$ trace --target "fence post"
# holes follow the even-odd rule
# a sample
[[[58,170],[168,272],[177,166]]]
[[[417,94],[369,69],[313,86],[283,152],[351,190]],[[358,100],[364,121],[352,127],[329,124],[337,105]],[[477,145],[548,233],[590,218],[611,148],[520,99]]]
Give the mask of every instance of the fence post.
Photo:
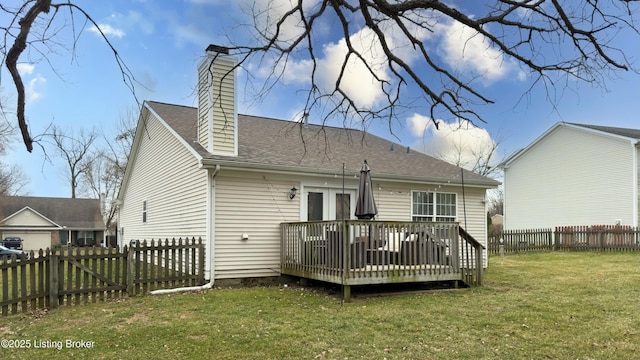
[[[198,240],[198,253],[199,263],[198,267],[199,271],[199,284],[204,284],[205,280],[205,247],[202,239],[201,236]],[[210,279],[210,281],[214,281],[214,279]],[[195,238],[193,238],[194,243],[195,242]]]
[[[49,307],[53,309],[59,307],[59,297],[58,299],[59,291],[59,257],[55,250],[52,250],[49,259],[49,280],[48,278],[49,286]]]
[[[129,244],[128,248],[126,246],[125,249],[128,249],[127,255],[127,271],[126,276],[127,280],[127,292],[130,297],[135,295],[134,291],[135,291],[134,281],[135,277],[135,253],[133,244]]]

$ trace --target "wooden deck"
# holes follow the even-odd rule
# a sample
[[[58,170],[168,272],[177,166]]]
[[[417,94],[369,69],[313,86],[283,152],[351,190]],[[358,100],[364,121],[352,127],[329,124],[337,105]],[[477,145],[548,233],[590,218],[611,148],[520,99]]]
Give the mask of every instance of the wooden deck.
[[[446,281],[461,282],[469,286],[481,285],[483,272],[482,259],[484,247],[455,223],[397,222],[349,220],[341,221],[281,223],[281,273],[308,279],[312,279],[342,285],[344,298],[349,301],[350,293],[350,286],[395,283]]]

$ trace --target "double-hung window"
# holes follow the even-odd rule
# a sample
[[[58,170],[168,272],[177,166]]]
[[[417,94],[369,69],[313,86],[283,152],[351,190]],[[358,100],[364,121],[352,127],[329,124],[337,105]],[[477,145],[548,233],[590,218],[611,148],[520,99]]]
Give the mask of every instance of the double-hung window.
[[[412,221],[427,221],[450,222],[456,221],[457,207],[457,197],[455,193],[438,193],[422,191],[414,191],[412,194]]]

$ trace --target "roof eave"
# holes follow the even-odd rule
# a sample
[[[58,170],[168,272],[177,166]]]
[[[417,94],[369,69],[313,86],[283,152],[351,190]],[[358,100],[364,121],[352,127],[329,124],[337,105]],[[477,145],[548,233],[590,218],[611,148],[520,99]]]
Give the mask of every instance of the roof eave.
[[[327,176],[333,178],[337,175],[341,176],[342,172],[335,169],[311,168],[296,166],[275,165],[271,164],[253,163],[240,162],[231,160],[211,159],[202,159],[200,163],[202,168],[215,168],[216,165],[229,169],[245,171],[258,171],[265,172],[293,174],[305,176]],[[413,183],[440,184],[448,183],[454,185],[462,185],[461,179],[457,178],[453,180],[441,178],[429,177],[420,177],[405,175],[395,175],[391,174],[377,173],[374,179],[387,181]],[[467,180],[463,184],[467,186],[485,188],[494,188],[502,184],[498,181],[492,179],[489,181]],[[358,175],[360,171],[345,171],[344,176],[353,177]]]

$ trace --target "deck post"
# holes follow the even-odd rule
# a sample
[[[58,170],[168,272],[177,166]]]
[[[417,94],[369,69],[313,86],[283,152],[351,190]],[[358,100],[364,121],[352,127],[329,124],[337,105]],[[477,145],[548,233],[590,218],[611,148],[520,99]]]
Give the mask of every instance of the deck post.
[[[351,302],[351,286],[349,285],[342,285],[342,298],[344,302]]]

